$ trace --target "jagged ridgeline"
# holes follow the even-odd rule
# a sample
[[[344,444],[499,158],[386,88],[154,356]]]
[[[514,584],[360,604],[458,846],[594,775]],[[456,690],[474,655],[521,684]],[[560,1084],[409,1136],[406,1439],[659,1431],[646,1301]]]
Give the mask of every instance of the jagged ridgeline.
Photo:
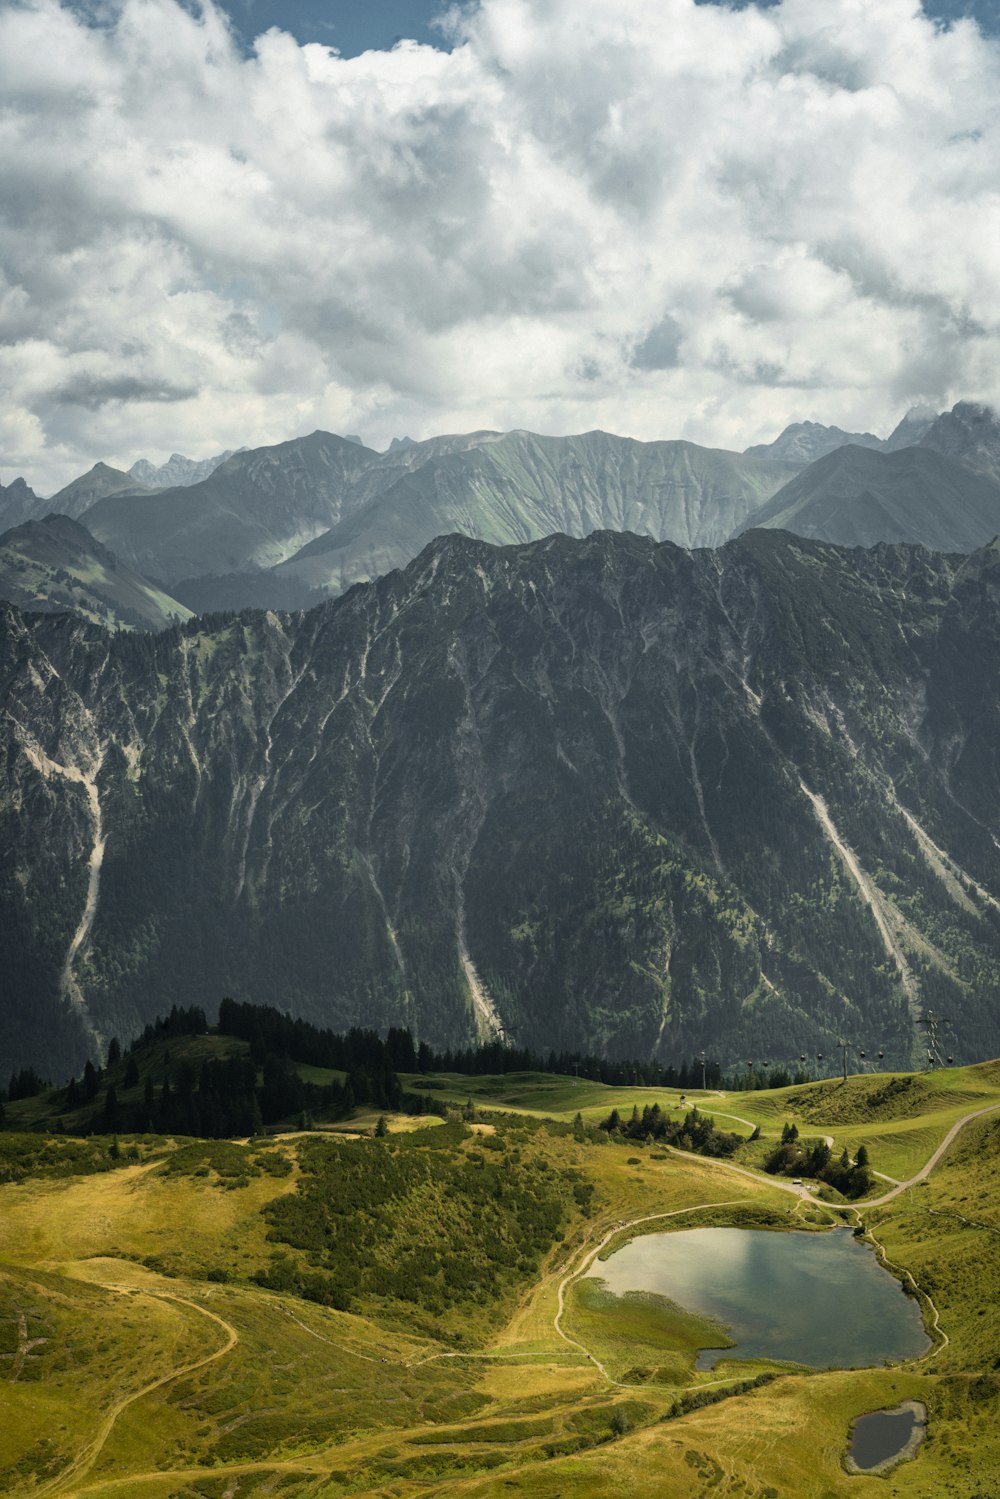
[[[675,1059],[704,1046],[725,1064],[830,1051],[841,1034],[900,1066],[918,1055],[922,1007],[949,1016],[945,1047],[965,1061],[1000,1051],[1000,764],[1000,554],[994,546],[962,560],[903,546],[851,552],[773,532],[752,532],[717,551],[689,552],[622,533],[501,548],[455,536],[436,541],[410,566],[306,614],[214,616],[149,636],[112,635],[77,619],[3,612],[0,681],[4,704],[0,799],[0,1070],[32,1064],[53,1078],[76,1071],[101,1037],[132,1035],[173,1004],[216,1007],[221,994],[277,1005],[331,1028],[403,1024],[437,1047],[495,1034],[526,1046]]]

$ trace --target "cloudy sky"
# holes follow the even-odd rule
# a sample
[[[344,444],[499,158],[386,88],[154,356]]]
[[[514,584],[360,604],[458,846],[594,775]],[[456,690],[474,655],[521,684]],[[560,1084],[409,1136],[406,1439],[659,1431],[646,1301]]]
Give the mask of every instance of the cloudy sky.
[[[911,404],[1000,399],[1000,49],[995,0],[921,10],[916,0],[792,0],[740,8],[683,0],[488,0],[445,8],[420,0],[230,0],[228,11],[161,0],[0,0],[0,482],[22,473],[43,494],[93,464],[267,443],[323,426],[383,447],[391,437],[488,427],[570,432],[599,427],[644,438],[676,436],[741,448],[802,417],[885,432]]]

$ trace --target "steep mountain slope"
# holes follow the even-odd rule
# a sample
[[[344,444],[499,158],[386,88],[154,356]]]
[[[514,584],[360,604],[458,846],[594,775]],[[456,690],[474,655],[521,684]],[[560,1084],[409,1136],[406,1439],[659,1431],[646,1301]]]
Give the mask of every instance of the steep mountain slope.
[[[305,438],[235,454],[202,482],[136,497],[110,497],[97,501],[83,519],[94,535],[140,571],[171,584],[190,577],[268,567],[290,555],[306,541],[328,529],[340,517],[345,499],[359,474],[378,459],[376,453],[332,434],[317,432]]]
[[[443,450],[439,441],[399,448],[364,481],[376,491],[365,505],[347,514],[336,527],[306,546],[276,571],[283,578],[334,591],[406,564],[436,535],[456,531],[499,544],[525,542],[558,532],[579,538],[601,529],[625,530],[688,546],[716,546],[765,501],[793,470],[785,464],[679,442],[643,443],[595,431],[575,437],[544,437],[524,431],[505,434],[475,434],[481,441],[466,449]],[[385,488],[379,482],[387,469],[395,480]]]
[[[710,553],[610,533],[502,549],[455,536],[435,542],[409,567],[302,616],[251,615],[115,638],[76,620],[2,613],[0,686],[6,706],[0,767],[0,1073],[14,1062],[72,1068],[106,1036],[128,1034],[175,1002],[214,1008],[224,993],[275,1003],[334,1025],[404,1023],[434,1043],[503,1034],[526,1044],[675,1057],[705,1045],[723,1061],[831,1050],[839,1034],[902,1063],[916,1047],[915,1013],[926,1003],[952,1017],[956,1056],[994,1054],[1000,1046],[1000,846],[994,833],[1000,812],[1000,552],[988,549],[961,564],[908,547],[852,553],[764,530]]]
[[[970,552],[991,540],[1000,530],[1000,483],[928,448],[916,446],[885,454],[851,446],[840,448],[810,466],[778,492],[747,523],[755,527],[783,528],[799,535],[851,546],[872,546],[882,542],[909,542],[948,552]]]
[[[889,452],[918,444],[940,415],[931,407],[920,405],[912,408],[907,412],[883,443],[883,450]]]
[[[66,515],[78,519],[91,507],[101,500],[111,497],[130,497],[149,493],[148,488],[131,475],[99,461],[92,469],[72,481],[48,500],[45,504],[45,512]]]
[[[959,462],[983,474],[1000,481],[1000,417],[988,407],[968,402],[960,402],[950,412],[942,413],[920,438],[920,445]]]
[[[29,521],[0,535],[0,597],[24,609],[48,612],[70,611],[92,622],[114,628],[125,627],[156,630],[190,617],[192,611],[122,564],[81,525],[69,517],[52,514],[39,521]]]

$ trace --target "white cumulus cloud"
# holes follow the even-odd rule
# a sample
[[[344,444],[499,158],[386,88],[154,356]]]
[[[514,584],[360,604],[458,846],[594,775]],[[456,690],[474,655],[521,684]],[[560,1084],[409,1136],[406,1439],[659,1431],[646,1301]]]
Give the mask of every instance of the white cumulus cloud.
[[[454,12],[452,52],[409,43],[350,59],[271,30],[246,55],[210,4],[196,16],[172,0],[111,0],[87,18],[60,0],[16,0],[0,10],[0,480],[21,472],[44,493],[90,465],[279,440],[317,426],[362,433],[369,442],[485,426],[571,432],[597,426],[642,437],[677,436],[742,447],[801,417],[885,431],[909,403],[1000,398],[1000,45],[966,22],[936,29],[913,0],[788,0],[763,10],[668,0],[490,0]]]

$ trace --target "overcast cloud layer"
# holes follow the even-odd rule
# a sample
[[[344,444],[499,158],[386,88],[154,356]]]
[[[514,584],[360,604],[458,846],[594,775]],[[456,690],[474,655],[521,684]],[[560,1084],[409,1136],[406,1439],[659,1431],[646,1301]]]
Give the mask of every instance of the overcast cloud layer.
[[[0,480],[21,472],[44,493],[102,458],[115,463],[270,442],[323,426],[383,446],[391,436],[489,427],[565,432],[594,428],[743,447],[802,417],[886,431],[910,404],[1000,398],[1000,45],[966,22],[940,32],[907,0],[786,0],[774,9],[734,11],[680,0],[484,0],[476,13],[454,16],[458,44],[450,53],[412,44],[347,60],[272,30],[245,57],[214,10],[196,19],[171,0],[131,0],[101,8],[95,26],[55,0],[27,0],[0,11]]]

